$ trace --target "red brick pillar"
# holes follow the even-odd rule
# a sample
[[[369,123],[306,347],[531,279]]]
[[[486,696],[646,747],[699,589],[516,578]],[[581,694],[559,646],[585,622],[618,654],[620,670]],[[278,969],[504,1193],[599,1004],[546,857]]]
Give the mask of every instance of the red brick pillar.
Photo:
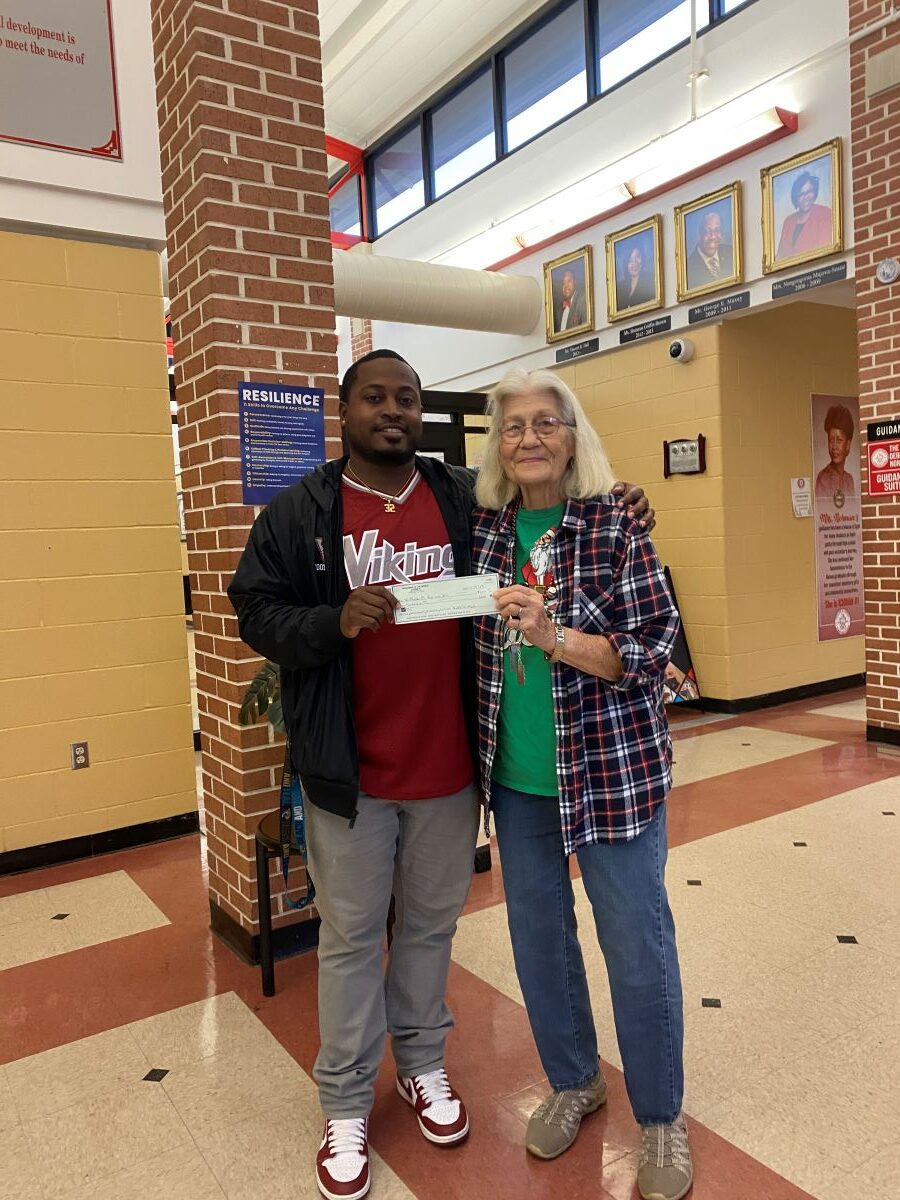
[[[900,257],[900,219],[896,205],[900,164],[900,21],[874,31],[854,44],[851,51],[851,118],[860,394],[861,444],[865,477],[866,423],[900,416],[900,281],[888,286],[876,282],[877,263],[888,257]],[[869,740],[900,744],[900,528],[900,497],[869,497],[865,478],[863,488],[863,536],[866,608],[867,722]],[[850,0],[850,34],[857,34],[884,18],[888,7],[880,0]]]
[[[253,836],[259,817],[275,808],[283,750],[273,742],[267,723],[245,730],[238,726],[239,700],[260,663],[239,639],[237,622],[225,592],[256,512],[242,503],[237,407],[237,384],[248,379],[324,387],[329,398],[326,431],[330,455],[341,450],[336,414],[336,341],[327,189],[320,45],[316,0],[151,0],[172,319],[176,346],[179,433],[196,640],[203,779],[207,819],[210,903],[213,927],[241,952],[255,959],[258,924]],[[298,920],[276,900],[276,926]]]
[[[368,318],[351,318],[351,346],[352,360],[354,361],[373,351],[372,323]]]

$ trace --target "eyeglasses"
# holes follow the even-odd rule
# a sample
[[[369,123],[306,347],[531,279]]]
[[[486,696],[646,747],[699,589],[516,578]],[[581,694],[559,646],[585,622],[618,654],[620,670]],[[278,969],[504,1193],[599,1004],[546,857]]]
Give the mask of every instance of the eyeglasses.
[[[574,428],[575,422],[568,422],[553,416],[547,416],[539,418],[528,424],[518,421],[511,421],[500,426],[500,436],[503,441],[512,444],[520,442],[524,437],[526,430],[530,428],[541,441],[551,438],[563,427]]]

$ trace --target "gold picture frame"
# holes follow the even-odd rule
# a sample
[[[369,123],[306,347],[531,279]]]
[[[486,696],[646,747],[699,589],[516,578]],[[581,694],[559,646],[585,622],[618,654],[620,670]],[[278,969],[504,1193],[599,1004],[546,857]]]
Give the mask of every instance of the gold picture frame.
[[[592,247],[588,245],[543,264],[545,296],[546,339],[548,343],[557,342],[594,329],[593,295]]]
[[[664,302],[662,258],[662,231],[661,216],[655,215],[648,219],[608,235],[606,241],[607,293],[608,316],[611,323],[661,308]],[[639,259],[633,257],[637,251]]]
[[[741,183],[737,181],[675,208],[676,274],[677,298],[680,303],[737,285],[743,281],[743,267]]]
[[[763,271],[766,275],[841,252],[843,243],[842,139],[837,137],[811,150],[763,169],[761,173],[762,201]]]

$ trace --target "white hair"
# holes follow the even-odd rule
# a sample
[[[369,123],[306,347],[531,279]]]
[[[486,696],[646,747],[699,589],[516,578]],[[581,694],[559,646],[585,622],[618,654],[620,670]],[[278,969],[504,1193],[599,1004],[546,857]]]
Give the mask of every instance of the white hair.
[[[610,491],[616,479],[598,435],[588,420],[578,399],[557,374],[547,370],[529,373],[521,369],[513,369],[490,392],[486,408],[489,424],[482,464],[477,476],[475,492],[478,503],[486,508],[499,509],[518,496],[518,486],[505,475],[500,455],[500,428],[503,421],[504,403],[511,398],[541,393],[550,395],[556,401],[560,417],[572,427],[570,431],[574,439],[573,464],[562,477],[561,488],[563,497],[585,499]]]

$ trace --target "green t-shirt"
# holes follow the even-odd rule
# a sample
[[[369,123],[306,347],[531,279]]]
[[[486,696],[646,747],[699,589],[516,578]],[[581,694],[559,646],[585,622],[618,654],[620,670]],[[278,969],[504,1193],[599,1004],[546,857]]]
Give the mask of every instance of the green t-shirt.
[[[523,644],[521,650],[525,676],[524,685],[518,682],[509,651],[503,653],[503,683],[498,720],[496,752],[491,777],[506,787],[531,794],[551,796],[559,795],[556,768],[556,738],[551,676],[552,668],[540,648]],[[565,505],[561,504],[548,509],[534,510],[519,509],[517,517],[516,583],[529,583],[524,573],[533,545],[542,535],[557,527],[563,516]]]

